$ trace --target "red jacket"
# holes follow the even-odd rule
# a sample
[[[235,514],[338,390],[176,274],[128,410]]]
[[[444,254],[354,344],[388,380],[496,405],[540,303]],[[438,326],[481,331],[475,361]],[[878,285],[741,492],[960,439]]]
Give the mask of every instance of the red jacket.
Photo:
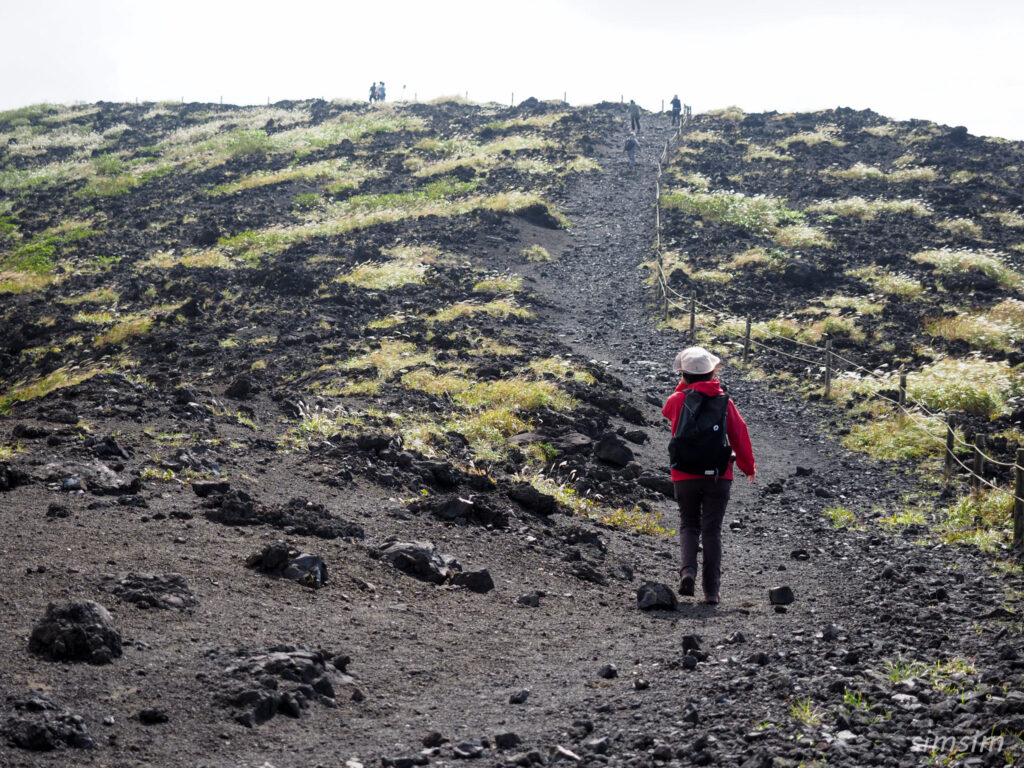
[[[755,461],[746,424],[730,398],[726,416],[726,429],[728,438],[734,454],[736,463],[746,476],[752,476],[755,472]],[[674,434],[686,395],[683,390],[692,389],[708,397],[719,395],[724,393],[718,380],[713,379],[709,381],[698,382],[691,384],[680,382],[675,391],[668,399],[662,410],[662,414],[671,422],[672,432]],[[671,473],[671,481],[705,479],[703,476],[680,472],[673,469]],[[732,463],[722,477],[729,480],[733,479]]]

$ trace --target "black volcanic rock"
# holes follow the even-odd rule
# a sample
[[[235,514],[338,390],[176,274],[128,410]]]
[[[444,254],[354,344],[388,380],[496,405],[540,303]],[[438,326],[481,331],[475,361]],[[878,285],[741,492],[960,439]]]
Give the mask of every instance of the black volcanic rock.
[[[29,642],[29,651],[35,654],[54,661],[83,661],[96,665],[108,664],[122,654],[122,640],[121,635],[108,611],[97,602],[85,600],[73,602],[60,606],[50,603],[45,616],[32,631]]]

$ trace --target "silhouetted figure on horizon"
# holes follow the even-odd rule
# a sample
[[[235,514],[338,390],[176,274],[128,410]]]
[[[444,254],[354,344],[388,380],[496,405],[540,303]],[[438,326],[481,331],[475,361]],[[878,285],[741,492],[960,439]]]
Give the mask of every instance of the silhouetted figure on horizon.
[[[640,123],[639,119],[640,115],[640,107],[631,99],[628,110],[631,120],[631,131],[638,133],[640,132]]]

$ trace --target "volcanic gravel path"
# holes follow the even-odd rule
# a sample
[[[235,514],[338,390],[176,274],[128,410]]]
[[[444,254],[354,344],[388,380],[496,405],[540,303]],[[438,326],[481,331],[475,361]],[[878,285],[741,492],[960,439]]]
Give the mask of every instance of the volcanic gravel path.
[[[764,765],[825,758],[829,765],[914,765],[948,753],[931,747],[941,739],[964,739],[994,732],[1020,733],[1020,706],[1001,703],[1008,687],[1021,686],[1021,614],[1001,614],[1001,599],[1020,600],[1020,576],[996,577],[988,560],[976,552],[915,543],[923,528],[915,525],[894,532],[868,521],[863,530],[835,529],[821,512],[839,505],[876,518],[895,512],[917,478],[843,449],[837,437],[837,414],[764,381],[743,378],[726,359],[722,378],[748,423],[757,461],[757,485],[750,485],[737,470],[724,536],[722,605],[714,609],[684,600],[668,631],[638,613],[637,673],[661,683],[664,692],[648,696],[634,743],[689,743],[677,756],[702,762],[701,752],[731,764]],[[637,267],[652,256],[657,155],[672,132],[667,120],[650,119],[643,135],[638,173],[629,174],[619,138],[609,137],[599,158],[606,173],[581,177],[562,204],[574,225],[563,257],[535,272],[535,290],[551,303],[550,319],[559,325],[559,336],[577,352],[605,363],[646,411],[651,439],[636,454],[643,466],[664,468],[667,427],[659,408],[678,381],[669,369],[674,354],[687,343],[683,333],[656,328],[657,299]],[[951,697],[919,685],[916,703],[895,704],[884,672],[903,658],[935,664],[958,658],[973,662],[974,703],[949,704]],[[698,634],[714,658],[686,679],[663,679],[663,672],[683,664],[683,635]],[[642,574],[675,585],[679,551],[674,542],[659,541],[664,559],[657,572]],[[841,706],[846,692],[862,691],[874,714],[868,728]],[[817,712],[828,713],[817,727],[793,719],[791,703],[809,700]],[[768,589],[790,585],[797,599],[783,614],[768,603]],[[1004,757],[976,746],[961,751],[961,757],[998,764]],[[678,512],[670,501],[661,510],[666,527],[678,527]],[[743,665],[764,652],[770,661],[754,673]],[[746,646],[727,644],[737,631],[746,638]],[[1010,622],[977,621],[993,612]],[[708,728],[692,724],[694,709]],[[926,748],[912,751],[915,737]]]

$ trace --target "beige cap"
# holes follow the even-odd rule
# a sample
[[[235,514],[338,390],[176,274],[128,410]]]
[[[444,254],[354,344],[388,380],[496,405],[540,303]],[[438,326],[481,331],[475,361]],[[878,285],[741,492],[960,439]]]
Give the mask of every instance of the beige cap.
[[[715,370],[721,363],[720,359],[702,347],[689,347],[679,352],[674,359],[672,370],[677,373],[706,374]]]

